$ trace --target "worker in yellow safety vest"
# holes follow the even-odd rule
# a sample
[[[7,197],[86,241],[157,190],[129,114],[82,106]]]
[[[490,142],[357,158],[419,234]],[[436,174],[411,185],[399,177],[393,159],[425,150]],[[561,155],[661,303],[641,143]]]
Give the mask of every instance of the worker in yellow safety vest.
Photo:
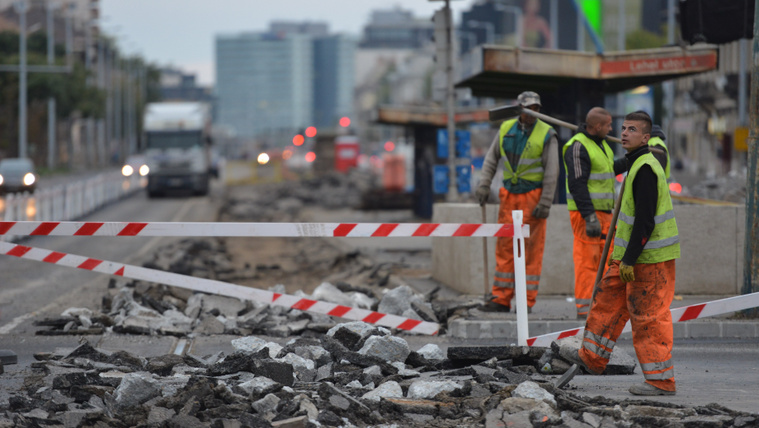
[[[536,303],[542,267],[547,218],[553,201],[559,173],[558,154],[558,141],[555,130],[551,126],[529,114],[523,113],[518,117],[503,122],[484,159],[481,178],[475,194],[480,204],[484,205],[490,196],[492,180],[500,161],[503,166],[503,186],[499,190],[500,205],[497,222],[512,224],[512,210],[523,210],[523,223],[530,226],[530,238],[525,241],[526,284],[528,313]],[[509,312],[515,289],[513,238],[498,237],[496,245],[496,268],[492,289],[493,299],[481,308],[487,312]],[[541,104],[539,94],[527,91],[520,94],[517,101],[523,108],[539,111]]]

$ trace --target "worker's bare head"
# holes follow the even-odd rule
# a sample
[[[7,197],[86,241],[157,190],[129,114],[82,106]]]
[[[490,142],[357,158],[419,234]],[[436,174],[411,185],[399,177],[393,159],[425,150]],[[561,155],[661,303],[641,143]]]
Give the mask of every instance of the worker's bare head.
[[[588,111],[586,118],[586,130],[590,135],[601,138],[605,138],[611,130],[612,117],[610,112],[601,107],[593,107]]]
[[[525,91],[520,94],[517,99],[518,104],[523,108],[532,110],[538,112],[541,106],[540,96],[536,93],[531,91]],[[527,113],[520,113],[520,122],[524,124],[531,125],[536,122],[537,118]]]
[[[633,151],[646,144],[647,146],[652,126],[652,121],[649,115],[645,112],[639,110],[626,115],[622,126],[620,138],[622,143],[622,147],[629,152]]]

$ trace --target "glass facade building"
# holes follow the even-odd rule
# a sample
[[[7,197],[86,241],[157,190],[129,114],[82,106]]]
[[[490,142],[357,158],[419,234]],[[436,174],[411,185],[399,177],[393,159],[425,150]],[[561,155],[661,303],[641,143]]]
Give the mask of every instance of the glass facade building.
[[[299,34],[246,33],[232,36],[216,36],[217,114],[216,123],[233,129],[237,136],[253,138],[267,136],[278,139],[269,142],[275,146],[290,143],[275,136],[292,134],[294,130],[310,126],[313,122],[313,44],[310,36]]]

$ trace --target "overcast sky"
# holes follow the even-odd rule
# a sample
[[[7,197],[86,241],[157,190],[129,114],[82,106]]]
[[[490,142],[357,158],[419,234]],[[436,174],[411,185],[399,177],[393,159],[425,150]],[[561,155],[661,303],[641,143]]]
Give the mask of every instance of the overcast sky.
[[[251,31],[262,31],[267,29],[270,22],[275,20],[328,22],[330,31],[358,35],[368,22],[372,10],[400,7],[412,11],[418,18],[431,18],[435,10],[444,6],[443,1],[417,0],[394,1],[390,0],[100,0],[104,31],[119,38],[121,47],[127,52],[138,52],[152,62],[164,66],[172,65],[189,72],[195,72],[201,84],[214,84],[214,35]],[[450,3],[457,21],[462,10],[469,9],[474,0],[455,0]]]

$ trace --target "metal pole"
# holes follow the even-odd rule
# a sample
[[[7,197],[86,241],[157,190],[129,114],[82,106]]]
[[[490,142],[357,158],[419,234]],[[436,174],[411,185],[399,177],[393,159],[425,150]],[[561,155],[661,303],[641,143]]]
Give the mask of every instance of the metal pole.
[[[98,35],[97,46],[98,50],[97,57],[97,87],[102,90],[105,88],[105,68],[104,45],[104,41],[102,33],[102,29],[99,25],[98,30]],[[100,165],[107,165],[108,162],[106,137],[105,132],[105,122],[103,118],[97,119],[97,132],[98,150],[100,157]]]
[[[115,79],[114,84],[114,139],[122,159],[124,159],[127,153],[122,143],[121,133],[122,105],[122,101],[121,96],[122,92],[121,81],[122,72],[121,71],[119,54],[116,50],[114,53],[114,75]]]
[[[757,257],[759,253],[759,218],[757,218],[757,202],[759,202],[759,179],[757,172],[759,156],[759,99],[759,0],[756,0],[755,5],[753,49],[750,106],[750,127],[747,158],[748,158],[746,197],[746,232],[744,248],[744,278],[742,293],[747,294],[759,291],[759,261]],[[758,310],[754,309],[751,313],[756,314]]]
[[[16,9],[19,14],[19,47],[20,55],[19,78],[19,99],[18,103],[19,113],[19,130],[18,135],[19,157],[23,158],[27,157],[27,113],[26,109],[27,105],[27,72],[26,68],[27,64],[26,27],[26,21],[27,3],[22,0],[16,3]]]
[[[746,55],[747,41],[743,38],[739,40],[739,53],[738,96],[739,126],[744,127],[747,125],[746,90],[747,86],[746,69]]]
[[[104,81],[106,96],[105,132],[105,140],[107,149],[110,155],[113,150],[113,111],[112,72],[112,52],[111,45],[110,42],[104,50],[103,58],[104,60]]]
[[[84,118],[85,124],[85,153],[86,165],[91,166],[95,163],[92,155],[93,141],[93,127],[92,118]],[[91,73],[92,60],[90,47],[91,43],[92,22],[89,19],[85,24],[85,44],[84,48],[85,52],[85,68],[88,74]],[[89,87],[92,83],[91,77],[88,76],[86,80]]]
[[[455,96],[453,82],[453,28],[452,15],[450,7],[450,0],[445,0],[446,34],[447,41],[446,46],[447,51],[446,60],[447,116],[448,146],[449,150],[448,162],[449,178],[449,187],[447,197],[447,202],[455,202],[458,198],[458,193],[456,184],[456,162],[455,139]]]
[[[665,92],[666,114],[666,121],[664,129],[666,128],[670,143],[673,139],[673,133],[672,135],[674,117],[675,113],[674,108],[675,101],[674,100],[674,81],[666,81],[663,86]],[[667,35],[668,45],[672,46],[675,42],[675,0],[668,0],[667,11],[668,15],[667,16]],[[677,145],[669,143],[669,147],[676,147]]]
[[[619,0],[618,19],[617,48],[620,52],[625,50],[626,46],[626,23],[625,0]],[[623,117],[625,113],[625,109],[624,104],[625,96],[624,92],[618,92],[617,95],[617,110],[616,108],[617,115],[620,119],[618,119],[619,123],[615,124],[617,129],[620,129],[621,121],[621,117]],[[579,9],[577,13],[580,13]]]
[[[53,169],[55,165],[56,139],[56,100],[52,97],[48,97],[48,142],[47,165],[48,169]],[[55,4],[51,2],[47,4],[47,31],[48,35],[47,40],[47,62],[50,66],[54,64],[54,25],[53,12]]]

